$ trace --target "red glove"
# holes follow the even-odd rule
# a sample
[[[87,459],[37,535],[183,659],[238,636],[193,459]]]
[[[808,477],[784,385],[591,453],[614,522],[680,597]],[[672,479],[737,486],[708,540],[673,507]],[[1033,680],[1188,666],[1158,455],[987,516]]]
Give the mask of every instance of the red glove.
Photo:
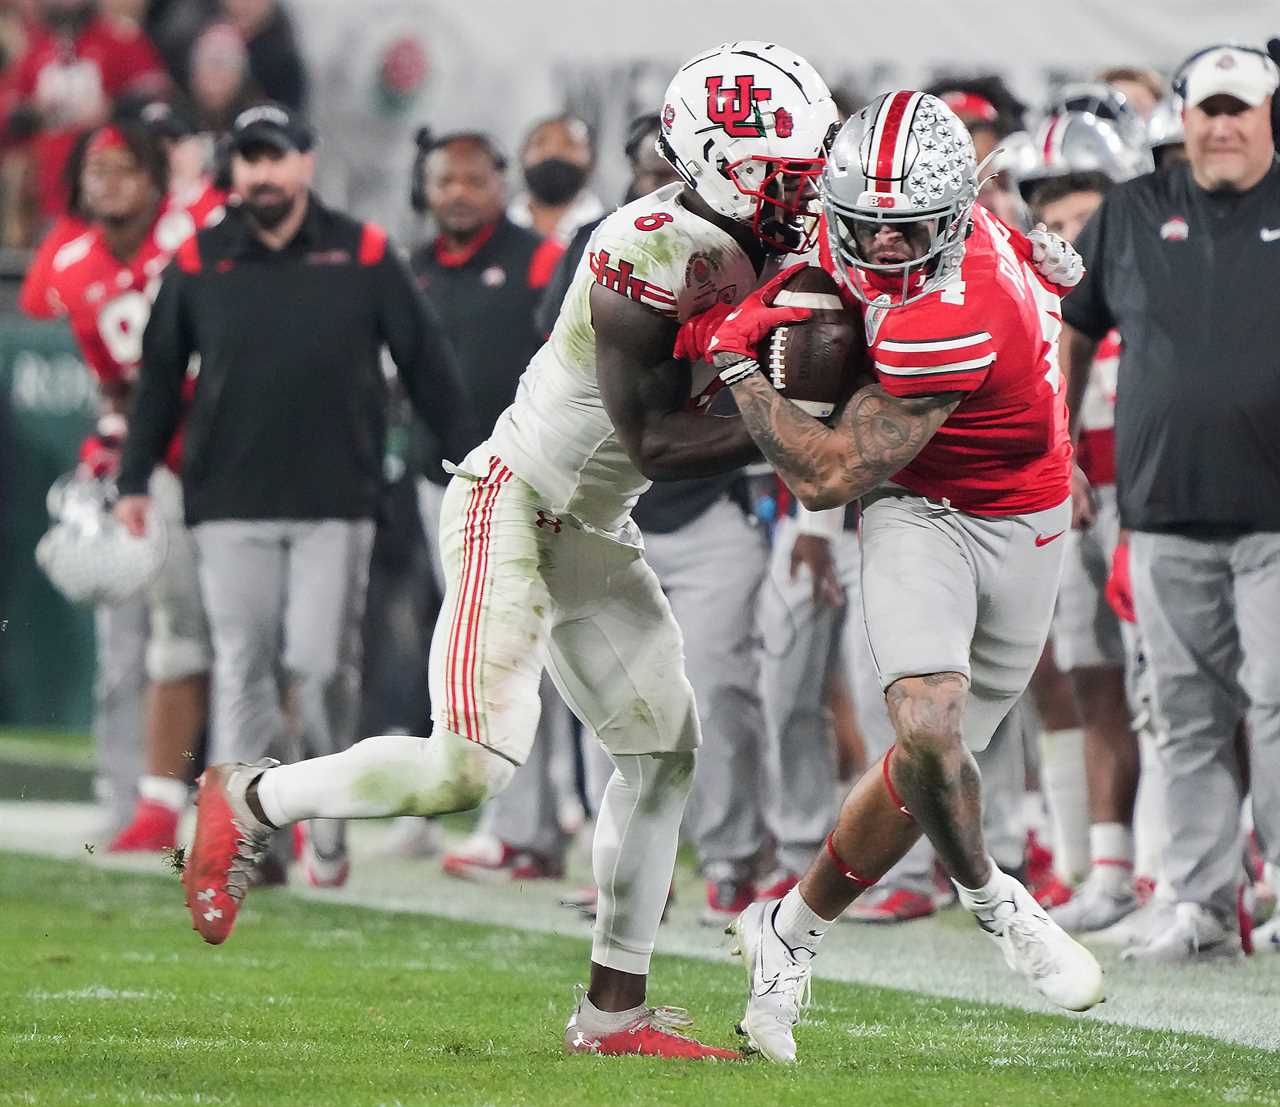
[[[1137,622],[1133,600],[1129,562],[1129,548],[1126,542],[1116,546],[1110,572],[1105,588],[1105,598],[1119,619],[1131,623]]]
[[[119,439],[95,433],[86,437],[81,444],[78,457],[79,466],[95,478],[114,478],[118,471],[121,458],[121,444]]]
[[[788,279],[805,265],[801,263],[783,270],[768,282],[753,292],[728,314],[707,345],[707,352],[714,357],[723,354],[736,354],[743,358],[757,360],[756,346],[773,328],[785,324],[803,321],[811,316],[811,310],[804,308],[774,308],[770,306],[774,297]]]
[[[680,327],[675,341],[673,353],[675,357],[693,362],[704,362],[708,360],[708,343],[726,317],[733,309],[733,305],[718,303],[690,318]]]

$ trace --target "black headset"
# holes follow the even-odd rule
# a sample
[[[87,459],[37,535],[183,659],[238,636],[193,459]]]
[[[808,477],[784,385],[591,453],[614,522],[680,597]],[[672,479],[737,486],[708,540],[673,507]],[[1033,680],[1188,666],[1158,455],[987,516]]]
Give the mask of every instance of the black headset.
[[[1229,42],[1215,44],[1199,49],[1186,58],[1179,66],[1171,83],[1172,91],[1180,98],[1185,101],[1188,72],[1197,60],[1208,54],[1221,49],[1227,48],[1262,57],[1280,77],[1280,63],[1272,53],[1265,49]]]
[[[418,128],[414,138],[416,150],[412,166],[409,197],[412,210],[421,215],[427,214],[429,207],[424,178],[426,160],[433,151],[456,141],[465,140],[478,146],[492,161],[498,174],[505,173],[508,165],[506,158],[489,136],[481,132],[454,132],[435,137],[428,126]]]

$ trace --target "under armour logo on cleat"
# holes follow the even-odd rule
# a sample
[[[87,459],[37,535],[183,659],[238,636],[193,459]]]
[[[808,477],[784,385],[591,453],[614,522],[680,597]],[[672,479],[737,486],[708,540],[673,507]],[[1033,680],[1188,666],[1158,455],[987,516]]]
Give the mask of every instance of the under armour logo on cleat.
[[[203,916],[206,921],[212,921],[223,917],[223,910],[216,908],[210,908],[209,910],[204,912]]]
[[[197,899],[210,903],[212,902],[215,896],[215,890],[211,887],[202,891],[197,894]]]
[[[581,1048],[585,1047],[594,1052],[600,1048],[600,1040],[588,1039],[580,1030],[571,1044],[576,1048]]]
[[[539,529],[545,527],[550,529],[556,534],[561,533],[562,521],[556,516],[548,513],[542,510],[538,510],[536,525]]]

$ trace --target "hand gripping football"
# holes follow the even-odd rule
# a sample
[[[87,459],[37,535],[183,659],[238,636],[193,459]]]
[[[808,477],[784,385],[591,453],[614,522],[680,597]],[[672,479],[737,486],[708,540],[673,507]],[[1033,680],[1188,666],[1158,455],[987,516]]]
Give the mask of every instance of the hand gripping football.
[[[773,307],[807,307],[813,314],[804,321],[775,327],[761,345],[762,368],[775,388],[809,414],[824,420],[852,394],[854,381],[865,360],[859,317],[844,306],[835,282],[822,268],[810,266],[797,271],[774,296]]]

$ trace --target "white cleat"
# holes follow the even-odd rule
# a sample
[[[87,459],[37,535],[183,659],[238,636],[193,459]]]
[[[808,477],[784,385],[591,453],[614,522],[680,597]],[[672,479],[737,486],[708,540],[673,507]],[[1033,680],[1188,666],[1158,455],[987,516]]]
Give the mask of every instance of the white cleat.
[[[1009,967],[1023,975],[1034,988],[1056,1005],[1071,1011],[1085,1011],[1104,1000],[1103,972],[1095,957],[1054,922],[1020,883],[1011,877],[1007,881],[1007,896],[974,913],[978,924],[1000,948]]]
[[[1137,942],[1122,952],[1121,956],[1124,961],[1147,961],[1171,963],[1238,957],[1242,950],[1239,933],[1227,925],[1208,909],[1197,903],[1181,902],[1176,904],[1167,926],[1151,934],[1146,940]]]
[[[805,948],[792,950],[777,936],[772,921],[780,900],[752,902],[725,931],[737,939],[731,952],[743,957],[748,977],[749,995],[744,1015],[737,1029],[746,1039],[748,1051],[757,1052],[774,1062],[791,1063],[797,1058],[793,1030],[809,1000],[812,950]]]
[[[1255,928],[1253,932],[1253,943],[1255,952],[1260,953],[1264,952],[1280,954],[1280,913],[1277,913],[1271,920],[1262,926]]]
[[[1153,898],[1117,923],[1104,929],[1091,933],[1089,937],[1090,943],[1122,948],[1144,943],[1173,923],[1175,905],[1158,892]]]
[[[1111,927],[1136,911],[1139,905],[1132,881],[1126,869],[1121,880],[1116,878],[1117,874],[1095,866],[1083,884],[1078,888],[1069,901],[1051,912],[1052,920],[1068,932],[1093,933]]]

